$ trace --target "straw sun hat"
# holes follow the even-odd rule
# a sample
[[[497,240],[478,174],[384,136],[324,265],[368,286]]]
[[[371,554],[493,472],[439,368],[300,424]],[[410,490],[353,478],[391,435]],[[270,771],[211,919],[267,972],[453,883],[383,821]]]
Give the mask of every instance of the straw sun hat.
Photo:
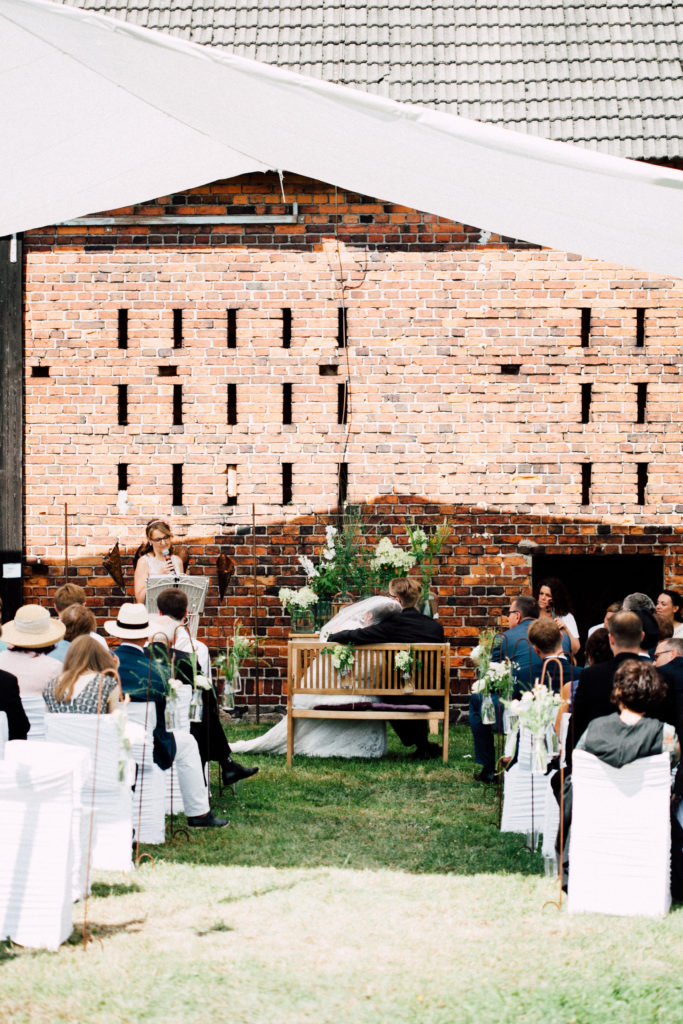
[[[104,628],[108,634],[121,639],[138,639],[148,637],[150,630],[149,617],[145,605],[133,603],[125,603],[119,608],[117,620],[109,620],[104,623]]]
[[[51,617],[48,610],[38,605],[30,604],[20,607],[17,611],[14,619],[4,624],[2,631],[2,638],[9,645],[33,649],[38,649],[52,646],[65,636],[65,625],[58,619]]]

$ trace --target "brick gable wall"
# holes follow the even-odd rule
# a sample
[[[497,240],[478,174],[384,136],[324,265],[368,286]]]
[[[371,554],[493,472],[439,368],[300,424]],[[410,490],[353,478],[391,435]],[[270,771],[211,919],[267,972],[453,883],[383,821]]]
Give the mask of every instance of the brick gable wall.
[[[102,612],[120,602],[97,567],[102,553],[116,538],[133,551],[150,516],[167,515],[194,547],[196,567],[212,566],[219,549],[236,550],[235,527],[249,528],[252,504],[263,536],[260,570],[273,588],[292,570],[298,527],[337,506],[340,462],[348,466],[348,500],[358,503],[395,501],[418,510],[431,503],[450,510],[462,525],[485,513],[510,537],[488,554],[470,539],[459,556],[468,583],[442,576],[440,585],[446,608],[464,606],[444,622],[460,631],[470,625],[481,568],[502,601],[530,573],[524,560],[501,563],[502,550],[536,528],[559,522],[563,536],[585,553],[599,523],[616,531],[625,550],[656,543],[676,560],[679,552],[659,529],[683,527],[680,474],[682,404],[679,377],[683,283],[536,247],[286,175],[286,202],[299,202],[299,222],[279,225],[60,227],[26,235],[26,555],[56,565],[63,556],[64,502],[70,506],[70,554],[99,593]],[[118,214],[286,213],[276,175],[255,175],[170,197]],[[213,603],[206,622],[212,639],[248,608],[246,574],[222,608]],[[339,385],[349,380],[348,424],[338,423]],[[284,636],[285,621],[267,601],[269,636]],[[292,465],[292,504],[283,506],[282,462]],[[28,592],[42,597],[57,568],[28,582]],[[173,465],[182,465],[182,507],[173,506]],[[348,348],[338,347],[339,308],[347,309]],[[283,424],[283,384],[291,384],[291,424]],[[228,309],[236,310],[236,348],[228,348]],[[291,310],[291,347],[283,348],[283,309]],[[182,346],[174,348],[174,310],[182,310]],[[228,505],[228,466],[236,467],[236,502]],[[119,348],[119,315],[127,309],[127,349]],[[127,386],[126,424],[118,424],[122,386]],[[120,466],[127,466],[127,491],[119,494]],[[233,386],[233,423],[228,425],[228,384]],[[670,583],[678,578],[678,562],[666,564]],[[587,464],[591,464],[589,502],[584,504]]]

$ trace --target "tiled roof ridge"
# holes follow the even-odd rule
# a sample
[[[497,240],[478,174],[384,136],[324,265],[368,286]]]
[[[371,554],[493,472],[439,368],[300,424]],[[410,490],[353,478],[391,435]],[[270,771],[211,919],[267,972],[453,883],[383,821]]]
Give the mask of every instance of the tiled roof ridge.
[[[387,4],[360,0],[312,0],[296,3],[285,0],[53,0],[127,20],[169,34],[316,77],[472,118],[639,159],[683,159],[681,52],[683,48],[683,6],[666,0],[463,0],[391,0]]]

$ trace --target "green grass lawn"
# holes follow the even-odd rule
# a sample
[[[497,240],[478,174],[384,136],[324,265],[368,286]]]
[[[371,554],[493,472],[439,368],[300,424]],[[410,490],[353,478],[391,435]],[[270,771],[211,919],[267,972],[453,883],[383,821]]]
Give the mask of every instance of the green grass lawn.
[[[393,740],[388,758],[376,763],[298,758],[289,772],[282,757],[243,759],[260,765],[260,774],[214,801],[214,809],[231,817],[227,829],[176,835],[162,847],[146,848],[156,858],[130,875],[97,875],[88,907],[88,926],[95,939],[82,948],[83,904],[75,906],[73,939],[55,954],[6,948],[0,954],[0,1021],[15,1024],[106,1024],[110,1022],[270,1024],[513,1024],[674,1024],[683,1019],[683,910],[678,908],[661,921],[569,914],[553,905],[558,885],[542,876],[541,857],[524,850],[524,837],[499,834],[496,792],[473,782],[468,729],[455,728],[449,764],[413,761]],[[232,726],[230,736],[248,737],[258,730]]]

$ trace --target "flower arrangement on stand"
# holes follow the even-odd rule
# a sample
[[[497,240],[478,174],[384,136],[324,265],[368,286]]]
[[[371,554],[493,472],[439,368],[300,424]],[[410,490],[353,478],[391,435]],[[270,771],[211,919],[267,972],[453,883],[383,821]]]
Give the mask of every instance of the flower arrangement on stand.
[[[554,693],[545,685],[537,681],[532,689],[524,692],[519,699],[507,702],[511,720],[505,751],[506,757],[514,754],[519,729],[523,727],[530,731],[532,739],[532,774],[545,774],[550,760],[559,752],[559,746],[554,725],[561,699],[560,695]]]
[[[478,643],[469,656],[477,668],[478,676],[472,686],[472,693],[482,694],[481,717],[484,725],[493,725],[496,721],[496,710],[492,695],[497,694],[503,703],[510,698],[514,684],[516,664],[509,659],[498,661],[492,661],[493,648],[497,633],[492,629],[486,629],[480,634]]]
[[[394,664],[395,670],[401,673],[404,683],[404,692],[413,692],[414,688],[412,680],[413,674],[415,670],[421,668],[421,662],[415,658],[414,648],[412,646],[407,650],[397,652],[394,658]]]
[[[213,666],[224,678],[223,697],[223,706],[230,710],[235,708],[235,694],[241,691],[240,668],[245,660],[253,656],[256,650],[256,641],[253,637],[244,635],[242,631],[241,622],[236,620],[232,638],[226,641],[225,650],[214,659]]]
[[[318,596],[311,586],[307,585],[296,591],[289,588],[280,588],[278,595],[280,601],[285,611],[290,615],[292,626],[292,632],[312,632],[315,624],[314,615],[312,610],[318,601]]]
[[[423,614],[434,615],[430,599],[430,589],[432,579],[436,571],[438,558],[445,543],[452,531],[445,518],[442,523],[434,527],[425,529],[406,522],[405,526],[410,544],[410,548],[422,580],[422,591],[421,600]]]
[[[378,588],[385,590],[392,579],[398,577],[405,577],[416,564],[416,557],[412,552],[394,545],[390,538],[384,537],[378,543],[370,560],[370,567],[375,582]]]
[[[331,647],[324,648],[324,652],[330,656],[333,666],[340,674],[342,681],[342,685],[345,685],[343,681],[345,677],[352,673],[355,663],[356,652],[352,645],[335,644]],[[352,681],[348,679],[348,686],[352,686]]]

